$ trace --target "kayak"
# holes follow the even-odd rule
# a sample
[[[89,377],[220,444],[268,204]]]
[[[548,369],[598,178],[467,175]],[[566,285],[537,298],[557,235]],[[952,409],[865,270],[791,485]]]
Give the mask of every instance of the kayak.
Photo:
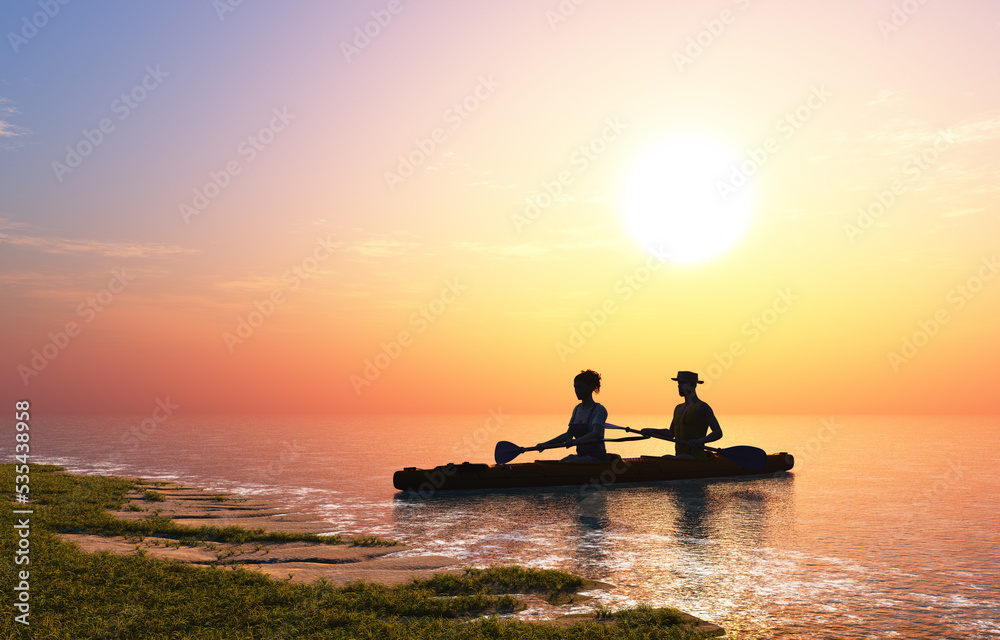
[[[753,471],[715,454],[706,459],[682,459],[671,457],[642,456],[638,458],[618,458],[604,462],[586,462],[546,460],[502,465],[476,464],[465,462],[459,465],[452,463],[428,469],[408,467],[394,473],[393,484],[396,489],[422,493],[431,493],[437,490],[476,490],[579,485],[596,489],[616,484],[773,474],[789,470],[795,465],[793,456],[785,452],[767,455],[766,464],[761,470]]]

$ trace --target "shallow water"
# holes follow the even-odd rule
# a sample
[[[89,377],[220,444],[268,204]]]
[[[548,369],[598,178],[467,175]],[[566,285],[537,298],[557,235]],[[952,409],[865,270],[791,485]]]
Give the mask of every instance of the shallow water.
[[[474,564],[510,563],[567,570],[617,585],[612,592],[594,592],[599,601],[614,606],[646,602],[677,607],[723,626],[733,638],[1000,638],[1000,565],[996,450],[1000,440],[1000,419],[992,417],[830,416],[734,416],[723,421],[726,437],[719,445],[749,444],[796,455],[796,468],[780,477],[675,482],[619,487],[591,494],[571,488],[437,494],[427,498],[395,492],[391,484],[392,472],[405,466],[427,467],[448,462],[488,462],[497,439],[530,445],[559,433],[566,416],[505,416],[501,425],[484,416],[176,417],[158,425],[135,418],[37,418],[33,424],[33,461],[60,464],[75,472],[123,474],[180,481],[218,490],[256,494],[330,521],[330,531],[376,533],[402,539],[415,548],[408,553],[444,553]],[[668,442],[629,442],[608,447],[624,456],[665,453]],[[612,417],[617,425],[662,426],[660,416]],[[547,452],[520,456],[517,461],[557,457]]]

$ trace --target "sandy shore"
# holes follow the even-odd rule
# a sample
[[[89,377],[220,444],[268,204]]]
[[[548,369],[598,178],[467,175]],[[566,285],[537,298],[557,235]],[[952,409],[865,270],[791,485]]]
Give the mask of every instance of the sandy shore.
[[[307,542],[254,542],[241,544],[209,542],[196,546],[179,545],[174,539],[157,537],[131,538],[73,534],[57,534],[65,541],[74,543],[87,552],[107,551],[131,556],[141,551],[151,556],[199,565],[240,565],[278,578],[307,583],[323,577],[336,586],[360,579],[390,585],[406,583],[415,577],[424,578],[443,572],[463,573],[459,559],[438,555],[397,557],[391,555],[409,549],[405,545],[370,547],[353,546],[348,535],[345,544],[335,545]],[[224,527],[236,525],[249,529],[315,534],[330,533],[330,525],[305,515],[293,514],[258,499],[206,491],[199,488],[167,483],[145,483],[143,487],[163,495],[164,502],[145,501],[141,491],[130,491],[121,511],[111,511],[113,516],[134,521],[155,514],[183,525]]]

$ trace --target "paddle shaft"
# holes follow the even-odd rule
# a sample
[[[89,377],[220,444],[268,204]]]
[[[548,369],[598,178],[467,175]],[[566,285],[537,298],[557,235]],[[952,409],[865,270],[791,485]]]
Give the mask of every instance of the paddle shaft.
[[[767,462],[767,453],[759,448],[741,445],[722,449],[701,445],[693,445],[700,446],[707,450],[712,451],[734,463],[754,471],[758,471],[764,468]],[[627,427],[622,427],[606,423],[604,427],[622,430],[633,433],[641,433],[643,432]],[[678,442],[676,439],[656,434],[650,434],[650,436],[669,441]]]
[[[593,440],[582,443],[571,441],[563,443],[554,444],[542,447],[527,447],[523,448],[525,452],[530,451],[541,451],[554,448],[566,448],[585,444],[605,442],[622,442],[644,440],[648,440],[650,436],[640,435],[639,436],[609,439]]]
[[[628,427],[624,427],[606,423],[605,428],[619,429],[627,432],[641,434],[641,430],[636,430]],[[650,436],[653,437],[664,440],[677,443],[678,440],[666,436],[654,434]],[[702,444],[694,446],[699,446],[709,451],[721,452],[724,450]]]
[[[556,448],[565,448],[579,445],[581,443],[571,440],[568,442],[558,443],[545,446],[527,447],[520,447],[514,443],[503,441],[497,443],[495,451],[495,461],[499,464],[506,464],[521,454],[528,451],[541,451]],[[648,436],[641,435],[636,437],[629,437],[610,439],[594,440],[583,443],[584,444],[603,442],[621,442],[641,440],[647,440]]]

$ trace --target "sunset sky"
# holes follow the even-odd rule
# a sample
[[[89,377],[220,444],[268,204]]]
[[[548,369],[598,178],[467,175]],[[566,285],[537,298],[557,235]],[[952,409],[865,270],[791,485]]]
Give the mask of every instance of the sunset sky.
[[[0,258],[3,402],[29,398],[37,412],[57,414],[148,414],[165,397],[186,413],[399,413],[566,412],[573,408],[572,375],[591,367],[605,378],[600,400],[614,414],[667,412],[678,401],[672,377],[682,368],[702,374],[701,396],[721,413],[997,413],[1000,352],[1000,3],[977,0],[943,2],[844,0],[840,2],[588,0],[293,2],[183,0],[169,3],[96,3],[17,0],[0,7]],[[744,207],[729,220],[714,203]]]

